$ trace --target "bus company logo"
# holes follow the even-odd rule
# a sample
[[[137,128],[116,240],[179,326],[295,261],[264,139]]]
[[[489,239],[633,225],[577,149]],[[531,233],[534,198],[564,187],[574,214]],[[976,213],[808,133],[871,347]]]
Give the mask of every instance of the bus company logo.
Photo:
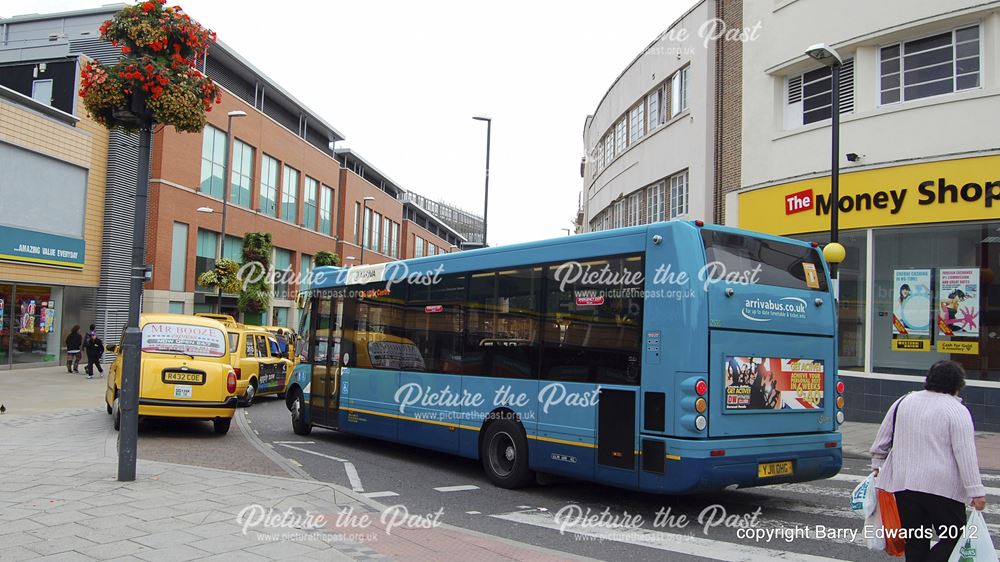
[[[741,313],[744,318],[757,322],[765,322],[775,319],[805,319],[807,307],[805,300],[797,297],[783,297],[776,301],[769,299],[749,299],[745,300]]]
[[[797,192],[785,196],[785,214],[788,215],[810,210],[814,208],[814,197],[812,189]]]

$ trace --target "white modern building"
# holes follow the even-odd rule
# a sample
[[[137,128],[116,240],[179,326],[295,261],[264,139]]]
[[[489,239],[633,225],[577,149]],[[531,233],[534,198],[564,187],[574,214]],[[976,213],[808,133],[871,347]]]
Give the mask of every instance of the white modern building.
[[[582,168],[583,182],[578,231],[595,231],[677,218],[715,220],[713,196],[718,181],[716,163],[719,149],[717,101],[723,96],[718,63],[724,42],[713,40],[713,23],[732,2],[701,0],[649,44],[620,74],[585,121],[583,133],[585,156]]]
[[[840,270],[840,369],[846,383],[848,420],[880,420],[890,403],[907,391],[920,387],[928,367],[937,360],[950,359],[964,364],[970,378],[964,397],[979,429],[1000,430],[1000,243],[1000,136],[996,125],[1000,109],[1000,2],[976,0],[896,0],[868,1],[777,0],[743,3],[743,24],[761,23],[759,37],[742,45],[741,189],[726,195],[726,224],[824,242],[830,238],[831,69],[804,54],[813,44],[828,43],[841,57],[840,116],[840,239],[849,253]]]

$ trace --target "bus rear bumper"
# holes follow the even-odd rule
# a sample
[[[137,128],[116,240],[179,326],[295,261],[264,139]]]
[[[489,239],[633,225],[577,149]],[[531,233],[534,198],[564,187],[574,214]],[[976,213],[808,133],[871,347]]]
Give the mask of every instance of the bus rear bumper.
[[[728,488],[741,488],[826,479],[837,474],[842,466],[841,434],[834,432],[791,436],[721,439],[698,441],[667,439],[668,458],[663,476],[650,478],[650,472],[644,472],[642,488],[650,489],[650,484],[658,484],[659,491],[667,493],[692,493],[716,491]],[[784,468],[789,461],[791,465],[791,474],[773,474],[776,462]]]

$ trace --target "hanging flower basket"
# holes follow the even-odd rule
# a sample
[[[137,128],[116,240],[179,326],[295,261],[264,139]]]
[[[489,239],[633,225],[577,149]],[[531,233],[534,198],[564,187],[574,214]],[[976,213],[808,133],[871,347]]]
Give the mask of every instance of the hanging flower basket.
[[[194,67],[196,62],[204,57],[210,45],[215,42],[215,34],[194,21],[177,6],[164,7],[165,0],[151,0],[121,9],[112,20],[105,21],[100,28],[102,38],[121,48],[122,56],[117,65],[105,66],[96,61],[89,62],[82,70],[80,94],[89,113],[95,120],[109,128],[120,128],[131,131],[140,129],[150,117],[157,123],[174,126],[180,132],[199,132],[205,127],[205,113],[222,100],[218,85]]]

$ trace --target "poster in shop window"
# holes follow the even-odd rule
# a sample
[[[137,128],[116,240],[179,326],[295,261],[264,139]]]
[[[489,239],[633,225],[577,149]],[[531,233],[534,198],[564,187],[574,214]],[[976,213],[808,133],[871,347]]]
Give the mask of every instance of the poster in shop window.
[[[979,268],[961,268],[945,269],[939,269],[938,300],[939,304],[937,322],[939,334],[944,336],[979,337]]]
[[[726,356],[725,410],[789,410],[822,409],[824,401],[824,364],[823,360],[736,356]]]
[[[926,269],[894,270],[894,278],[892,327],[894,339],[908,339],[913,336],[926,336],[930,335],[931,301],[931,269]]]

